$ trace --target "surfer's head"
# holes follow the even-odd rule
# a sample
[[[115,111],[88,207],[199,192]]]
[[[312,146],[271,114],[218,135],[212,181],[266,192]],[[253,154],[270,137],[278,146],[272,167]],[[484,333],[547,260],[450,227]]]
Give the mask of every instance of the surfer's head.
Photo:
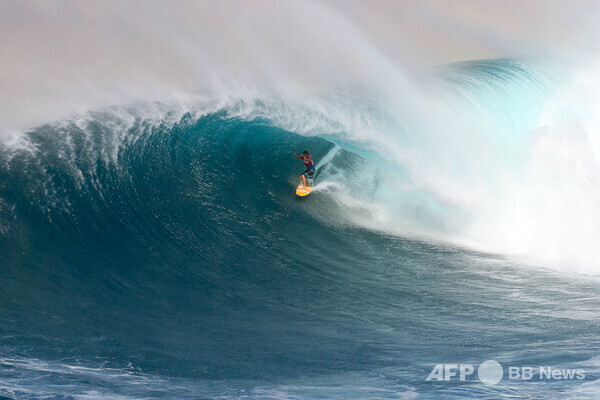
[[[304,150],[302,154],[304,155],[308,155],[309,154],[307,150]]]

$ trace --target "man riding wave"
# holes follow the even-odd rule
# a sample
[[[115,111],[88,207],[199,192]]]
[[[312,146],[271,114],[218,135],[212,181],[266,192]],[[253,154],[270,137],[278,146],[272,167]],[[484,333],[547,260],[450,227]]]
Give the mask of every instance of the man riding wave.
[[[312,156],[305,149],[300,157],[294,151],[294,157],[302,160],[307,170],[299,177],[303,184],[304,188],[308,187],[307,183],[307,179],[311,179],[315,173],[315,165]]]

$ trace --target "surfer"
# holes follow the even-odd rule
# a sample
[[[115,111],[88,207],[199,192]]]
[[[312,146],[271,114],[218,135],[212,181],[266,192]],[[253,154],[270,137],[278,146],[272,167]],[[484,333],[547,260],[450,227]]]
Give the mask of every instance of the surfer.
[[[299,177],[303,184],[305,189],[307,186],[307,178],[312,178],[315,173],[315,165],[312,156],[305,149],[300,157],[294,151],[294,157],[302,160],[307,170]]]

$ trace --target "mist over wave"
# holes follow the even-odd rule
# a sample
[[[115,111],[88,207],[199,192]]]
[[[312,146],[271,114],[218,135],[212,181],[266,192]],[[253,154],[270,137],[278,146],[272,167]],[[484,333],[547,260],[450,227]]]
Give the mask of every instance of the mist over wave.
[[[375,6],[359,1],[264,1],[259,4],[233,1],[181,1],[175,8],[169,1],[89,2],[27,0],[0,4],[0,50],[6,54],[0,69],[0,126],[3,130],[27,128],[91,109],[136,101],[152,101],[186,97],[191,94],[226,95],[241,88],[276,91],[289,97],[301,97],[307,93],[358,87],[389,102],[405,105],[413,102],[416,94],[406,77],[434,65],[467,60],[517,56],[548,57],[569,70],[587,64],[598,55],[598,4],[594,1],[582,1],[572,4],[556,1],[526,1],[509,8],[504,1],[463,1],[458,7],[443,1],[376,2]]]

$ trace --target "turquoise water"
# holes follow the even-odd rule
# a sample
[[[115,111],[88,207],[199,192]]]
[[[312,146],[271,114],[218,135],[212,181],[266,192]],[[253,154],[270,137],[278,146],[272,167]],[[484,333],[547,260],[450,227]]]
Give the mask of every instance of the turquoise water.
[[[347,132],[290,130],[264,106],[259,116],[243,117],[226,108],[200,114],[169,111],[159,120],[142,117],[134,108],[91,113],[83,119],[41,126],[26,133],[27,146],[1,148],[0,167],[0,395],[9,398],[247,398],[251,399],[484,398],[594,398],[598,396],[600,329],[599,281],[594,277],[571,275],[519,264],[512,259],[451,244],[423,235],[404,235],[364,224],[376,211],[368,207],[383,197],[389,206],[389,159],[377,156],[378,147],[363,144]],[[473,373],[464,380],[426,381],[436,364],[478,364],[493,359],[503,364],[504,378],[498,385],[484,385]],[[585,379],[508,379],[508,366],[523,366],[584,369]],[[307,199],[300,199],[293,195],[302,166],[291,154],[308,148],[318,163],[317,188]],[[432,202],[421,213],[442,216],[450,207],[423,186],[397,202]],[[501,161],[516,169],[520,158],[503,157],[515,143],[496,136]],[[510,121],[515,133],[533,123],[531,117]],[[394,167],[394,176],[415,180],[408,169]],[[401,141],[416,143],[407,124]],[[455,75],[447,83],[456,89]]]

